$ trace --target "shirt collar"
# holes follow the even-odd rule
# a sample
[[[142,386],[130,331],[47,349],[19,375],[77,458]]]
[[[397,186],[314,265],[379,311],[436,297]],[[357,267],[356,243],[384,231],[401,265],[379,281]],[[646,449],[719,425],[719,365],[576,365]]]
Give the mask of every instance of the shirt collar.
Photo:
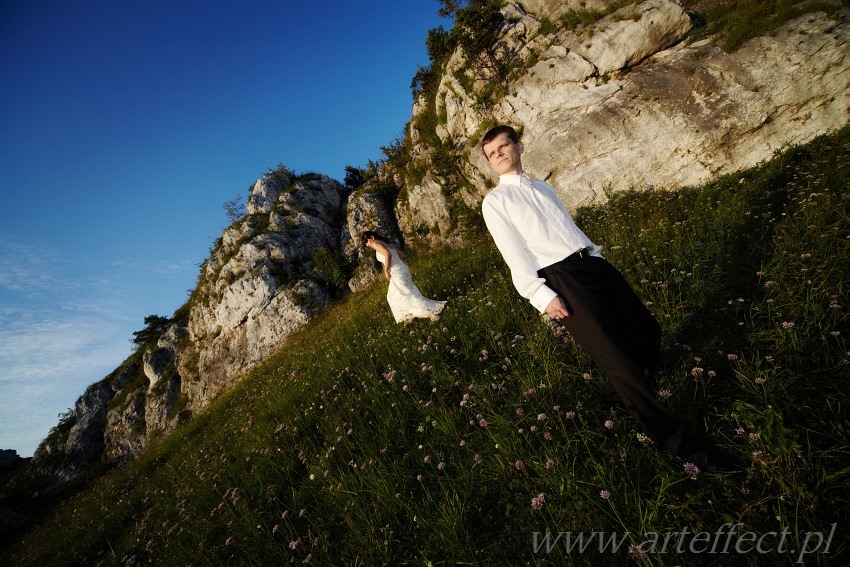
[[[519,186],[521,185],[521,179],[522,175],[518,174],[501,174],[500,177],[500,184],[514,185]]]

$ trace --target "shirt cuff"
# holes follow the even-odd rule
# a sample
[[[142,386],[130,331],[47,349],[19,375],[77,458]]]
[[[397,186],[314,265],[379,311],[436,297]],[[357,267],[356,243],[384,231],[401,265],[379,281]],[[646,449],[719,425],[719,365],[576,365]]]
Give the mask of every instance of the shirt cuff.
[[[552,300],[558,294],[546,285],[541,285],[535,292],[529,300],[532,305],[541,313],[545,312],[546,308]]]

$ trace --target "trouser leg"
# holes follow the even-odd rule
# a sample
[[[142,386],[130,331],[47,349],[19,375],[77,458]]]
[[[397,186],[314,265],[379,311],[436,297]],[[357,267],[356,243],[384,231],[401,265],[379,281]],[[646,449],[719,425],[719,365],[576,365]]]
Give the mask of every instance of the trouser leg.
[[[597,284],[590,288],[599,303],[615,341],[625,353],[640,369],[645,383],[650,390],[655,389],[655,374],[660,350],[661,328],[656,320],[619,271],[604,259],[588,259],[597,275]],[[605,391],[613,394],[613,390],[609,385]]]
[[[624,285],[635,299],[634,293],[625,281],[605,281],[614,278],[612,271],[622,280],[621,275],[602,259],[591,258],[576,262],[561,262],[540,271],[549,286],[563,298],[572,316],[560,321],[576,341],[602,369],[612,390],[648,435],[660,448],[674,454],[678,451],[683,439],[681,423],[658,402],[647,385],[640,363],[650,363],[654,366],[657,355],[657,340],[653,337],[641,337],[638,329],[617,329],[619,325],[629,324],[609,315],[610,311],[620,305],[621,297],[608,297],[618,292],[625,292]],[[649,348],[655,345],[654,353],[640,353],[640,343]],[[634,301],[627,301],[629,311],[634,311]],[[624,337],[638,338],[630,342],[621,343]]]

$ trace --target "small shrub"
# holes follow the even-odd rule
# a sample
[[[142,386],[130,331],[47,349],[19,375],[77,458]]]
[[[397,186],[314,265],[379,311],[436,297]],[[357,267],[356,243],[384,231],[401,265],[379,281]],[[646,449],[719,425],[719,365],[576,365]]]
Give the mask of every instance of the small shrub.
[[[344,288],[351,275],[352,270],[345,258],[340,252],[334,252],[325,247],[321,247],[313,254],[312,259],[315,269],[325,280],[329,284],[334,288],[339,290]]]
[[[224,209],[230,222],[235,222],[242,218],[246,211],[246,206],[242,201],[242,197],[241,195],[224,202],[222,206]]]
[[[141,330],[132,333],[134,337],[131,341],[137,348],[142,345],[151,344],[155,343],[167,329],[171,322],[169,318],[154,314],[144,317],[145,328]]]

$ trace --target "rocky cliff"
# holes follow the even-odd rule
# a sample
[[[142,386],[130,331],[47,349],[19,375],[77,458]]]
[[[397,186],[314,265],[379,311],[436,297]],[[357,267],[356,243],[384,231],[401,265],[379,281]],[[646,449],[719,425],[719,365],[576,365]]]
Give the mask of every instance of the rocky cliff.
[[[328,281],[327,264],[343,257],[340,253],[345,189],[340,183],[323,175],[313,174],[298,176],[282,167],[261,177],[251,188],[245,215],[226,229],[201,267],[198,283],[188,302],[111,375],[89,387],[76,403],[74,409],[35,451],[32,472],[42,477],[44,489],[55,488],[95,464],[120,462],[136,455],[141,449],[201,410],[283,342],[284,338],[313,316],[330,301],[337,289]]]
[[[433,160],[435,143],[417,128],[417,120],[430,111],[436,116],[439,142],[457,150],[465,170],[461,180],[427,175],[409,180],[410,189],[399,205],[400,219],[415,219],[440,236],[452,224],[454,207],[475,208],[494,180],[477,144],[486,127],[505,122],[522,130],[526,149],[522,162],[531,175],[548,179],[571,208],[604,199],[613,192],[651,187],[668,188],[699,184],[768,159],[778,149],[803,142],[846,123],[850,110],[848,58],[848,12],[845,8],[803,14],[779,26],[774,33],[749,40],[728,54],[713,36],[691,41],[700,18],[671,0],[649,0],[629,4],[589,24],[552,26],[551,20],[606,6],[602,1],[577,3],[552,0],[530,0],[501,8],[504,19],[500,35],[502,57],[516,60],[522,71],[509,81],[503,98],[485,98],[489,85],[477,76],[460,48],[449,58],[433,100],[422,97],[415,106],[410,135],[414,159]],[[406,237],[423,233],[419,225],[403,222]]]
[[[844,125],[848,120],[847,11],[812,12],[788,21],[772,35],[754,38],[732,53],[722,50],[713,36],[689,42],[699,18],[670,0],[649,0],[629,4],[579,25],[568,24],[579,11],[605,8],[600,0],[578,4],[553,0],[528,0],[501,8],[493,54],[511,71],[499,90],[477,72],[468,52],[455,48],[438,71],[437,87],[416,99],[408,135],[362,186],[351,194],[336,181],[318,174],[298,176],[282,167],[263,176],[252,187],[244,217],[227,228],[201,268],[197,287],[186,304],[115,372],[87,389],[74,407],[39,448],[29,468],[53,488],[94,464],[124,461],[208,405],[339,293],[341,273],[351,289],[361,289],[376,276],[372,256],[364,256],[356,243],[362,230],[377,229],[398,243],[420,239],[456,242],[478,225],[478,203],[494,181],[477,143],[485,128],[501,121],[522,129],[527,148],[523,163],[533,175],[550,180],[571,207],[605,198],[615,191],[696,184],[767,159],[774,150]]]

